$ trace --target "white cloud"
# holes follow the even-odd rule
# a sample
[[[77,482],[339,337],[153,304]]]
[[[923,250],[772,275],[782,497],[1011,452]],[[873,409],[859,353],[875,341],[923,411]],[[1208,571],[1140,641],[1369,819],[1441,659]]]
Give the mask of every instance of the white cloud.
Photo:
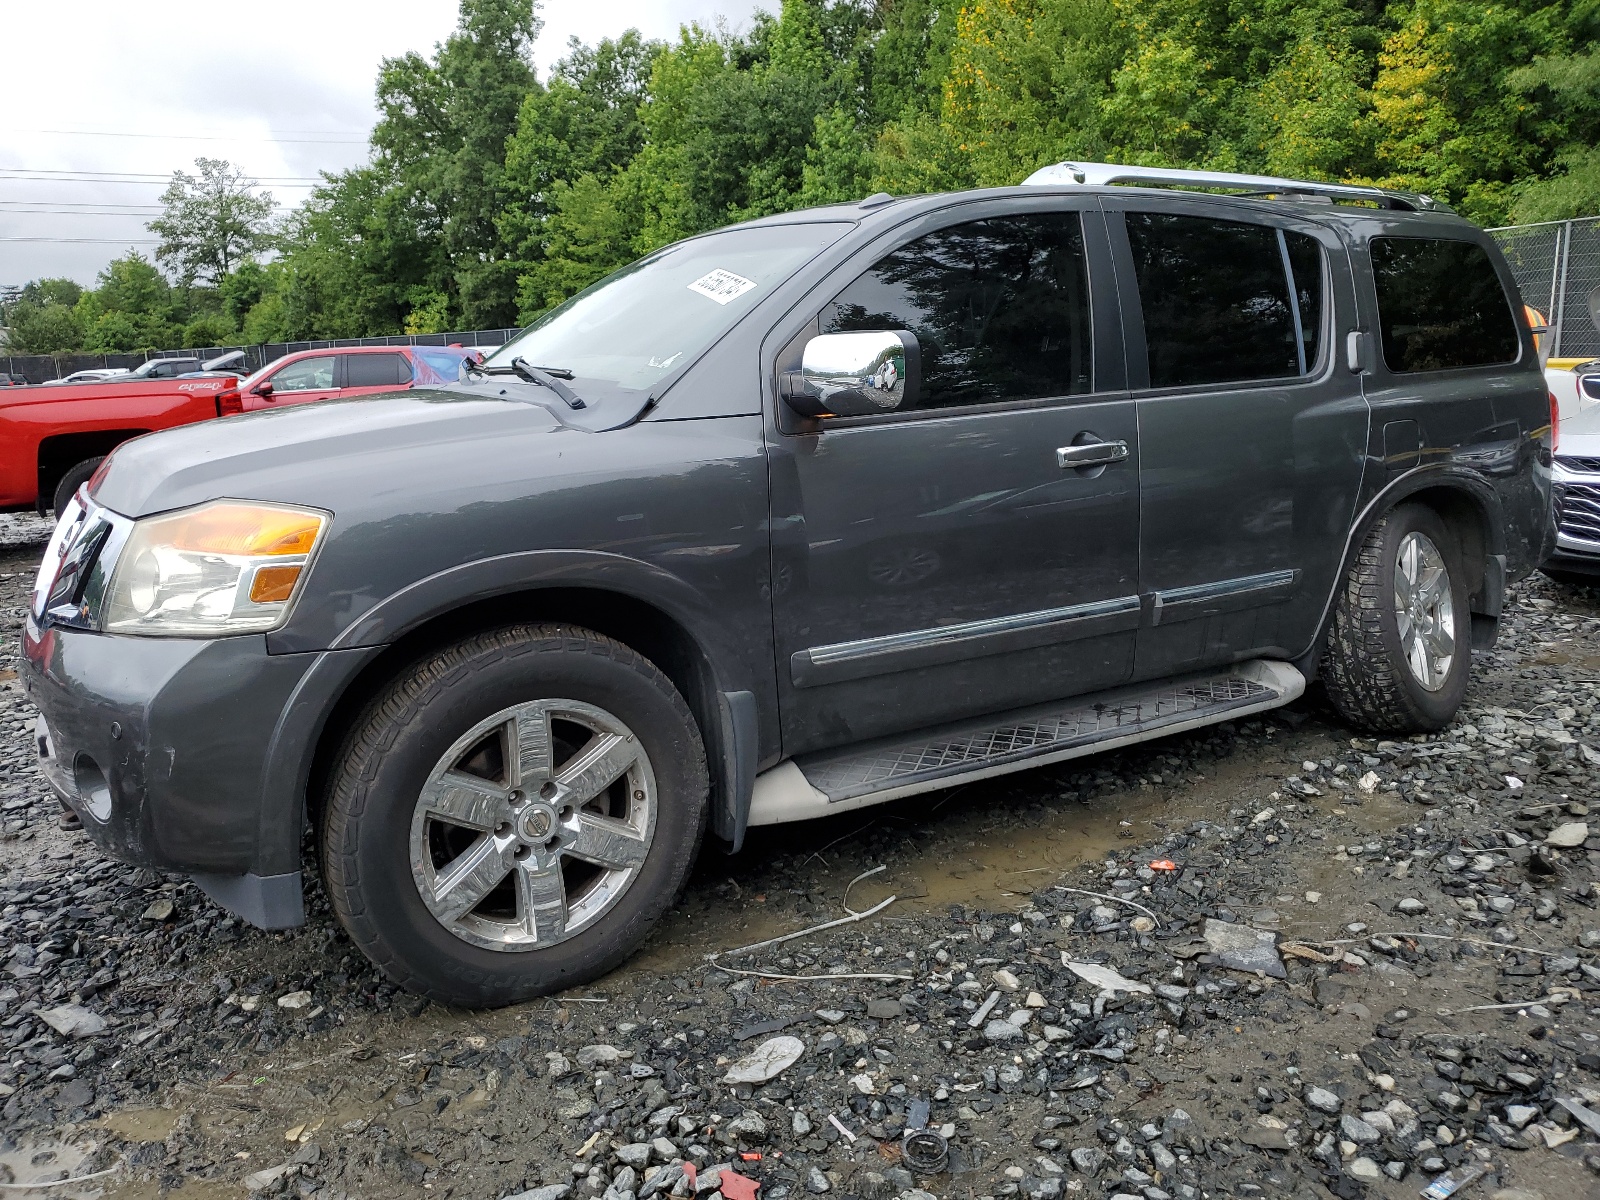
[[[175,169],[191,168],[197,154],[228,159],[261,178],[280,201],[292,204],[306,194],[304,185],[290,182],[364,161],[365,135],[375,119],[372,94],[380,59],[413,50],[427,53],[455,27],[456,0],[387,0],[382,4],[313,0],[278,0],[270,5],[191,0],[77,0],[69,5],[0,1],[0,46],[5,46],[6,120],[0,124],[0,239],[45,238],[41,243],[0,240],[0,284],[64,275],[89,284],[103,265],[131,245],[151,239],[142,226],[163,185],[158,182],[112,182],[92,176],[112,172],[167,177]],[[755,4],[736,0],[547,0],[536,57],[543,76],[574,34],[588,43],[638,26],[647,36],[670,38],[683,21],[711,22],[719,12],[745,25]]]

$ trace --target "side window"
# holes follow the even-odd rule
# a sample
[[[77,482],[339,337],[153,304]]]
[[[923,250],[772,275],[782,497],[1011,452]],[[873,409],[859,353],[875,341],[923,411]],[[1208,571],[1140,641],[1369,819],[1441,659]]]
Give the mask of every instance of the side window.
[[[1387,237],[1373,239],[1370,246],[1378,303],[1384,361],[1392,372],[1416,372],[1511,363],[1517,359],[1520,347],[1510,302],[1484,248],[1472,242],[1434,239]]]
[[[1313,238],[1262,225],[1175,214],[1129,212],[1125,217],[1142,309],[1152,387],[1186,386],[1297,377],[1314,369],[1320,349],[1325,284],[1321,248]]]
[[[822,332],[905,329],[914,333],[920,342],[923,386],[920,409],[1087,393],[1093,387],[1089,300],[1081,220],[1076,213],[1043,213],[979,220],[930,233],[887,255],[839,294],[821,313]]]
[[[402,354],[379,353],[375,354],[354,354],[345,356],[346,377],[345,387],[393,386],[411,382],[410,366]]]
[[[336,358],[331,355],[298,360],[285,366],[273,375],[270,380],[275,392],[289,392],[309,390],[326,390],[334,388]]]

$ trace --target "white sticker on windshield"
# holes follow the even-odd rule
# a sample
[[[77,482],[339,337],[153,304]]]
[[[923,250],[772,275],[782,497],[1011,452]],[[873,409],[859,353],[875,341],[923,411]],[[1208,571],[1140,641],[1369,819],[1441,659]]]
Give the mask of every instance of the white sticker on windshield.
[[[716,269],[687,285],[689,289],[697,292],[720,304],[724,305],[757,286],[755,282],[723,269]]]

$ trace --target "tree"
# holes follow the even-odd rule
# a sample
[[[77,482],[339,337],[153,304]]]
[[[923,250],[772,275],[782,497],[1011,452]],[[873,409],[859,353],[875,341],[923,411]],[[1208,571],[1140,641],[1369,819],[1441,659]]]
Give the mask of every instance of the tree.
[[[414,52],[382,62],[377,89],[380,118],[372,137],[378,167],[390,176],[403,201],[396,213],[415,222],[408,237],[427,246],[425,278],[419,282],[429,294],[447,296],[450,318],[471,327],[507,324],[515,311],[516,265],[499,237],[497,218],[505,206],[504,167],[507,141],[514,132],[525,97],[538,86],[531,62],[532,45],[541,25],[533,0],[461,0],[458,27],[429,60]]]
[[[163,240],[156,251],[156,258],[186,286],[200,281],[216,286],[247,256],[265,249],[275,203],[270,194],[257,191],[257,183],[227,161],[202,157],[195,160],[198,176],[175,170],[171,183],[160,198],[164,214],[146,226]]]

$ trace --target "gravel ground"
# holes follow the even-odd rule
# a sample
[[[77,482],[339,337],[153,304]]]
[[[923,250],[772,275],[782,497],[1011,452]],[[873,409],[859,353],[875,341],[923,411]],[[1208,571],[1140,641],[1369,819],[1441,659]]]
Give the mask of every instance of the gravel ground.
[[[432,1007],[383,983],[336,928],[315,892],[304,929],[272,935],[241,926],[182,880],[104,860],[83,838],[54,828],[55,806],[33,766],[32,713],[15,678],[16,635],[44,527],[25,521],[0,525],[0,1184],[95,1177],[27,1195],[421,1197],[633,1200],[688,1193],[785,1197],[1391,1197],[1414,1196],[1439,1172],[1488,1168],[1459,1194],[1515,1200],[1600,1196],[1600,927],[1592,879],[1600,860],[1600,827],[1588,818],[1600,774],[1600,595],[1532,580],[1514,589],[1499,650],[1478,662],[1462,717],[1443,734],[1394,742],[1351,736],[1315,694],[1274,715],[760,836],[736,859],[708,849],[682,902],[631,965],[582,992],[483,1015]],[[949,1145],[946,1171],[913,1173],[901,1137],[924,1122]],[[871,910],[866,918],[709,963],[704,956]]]

